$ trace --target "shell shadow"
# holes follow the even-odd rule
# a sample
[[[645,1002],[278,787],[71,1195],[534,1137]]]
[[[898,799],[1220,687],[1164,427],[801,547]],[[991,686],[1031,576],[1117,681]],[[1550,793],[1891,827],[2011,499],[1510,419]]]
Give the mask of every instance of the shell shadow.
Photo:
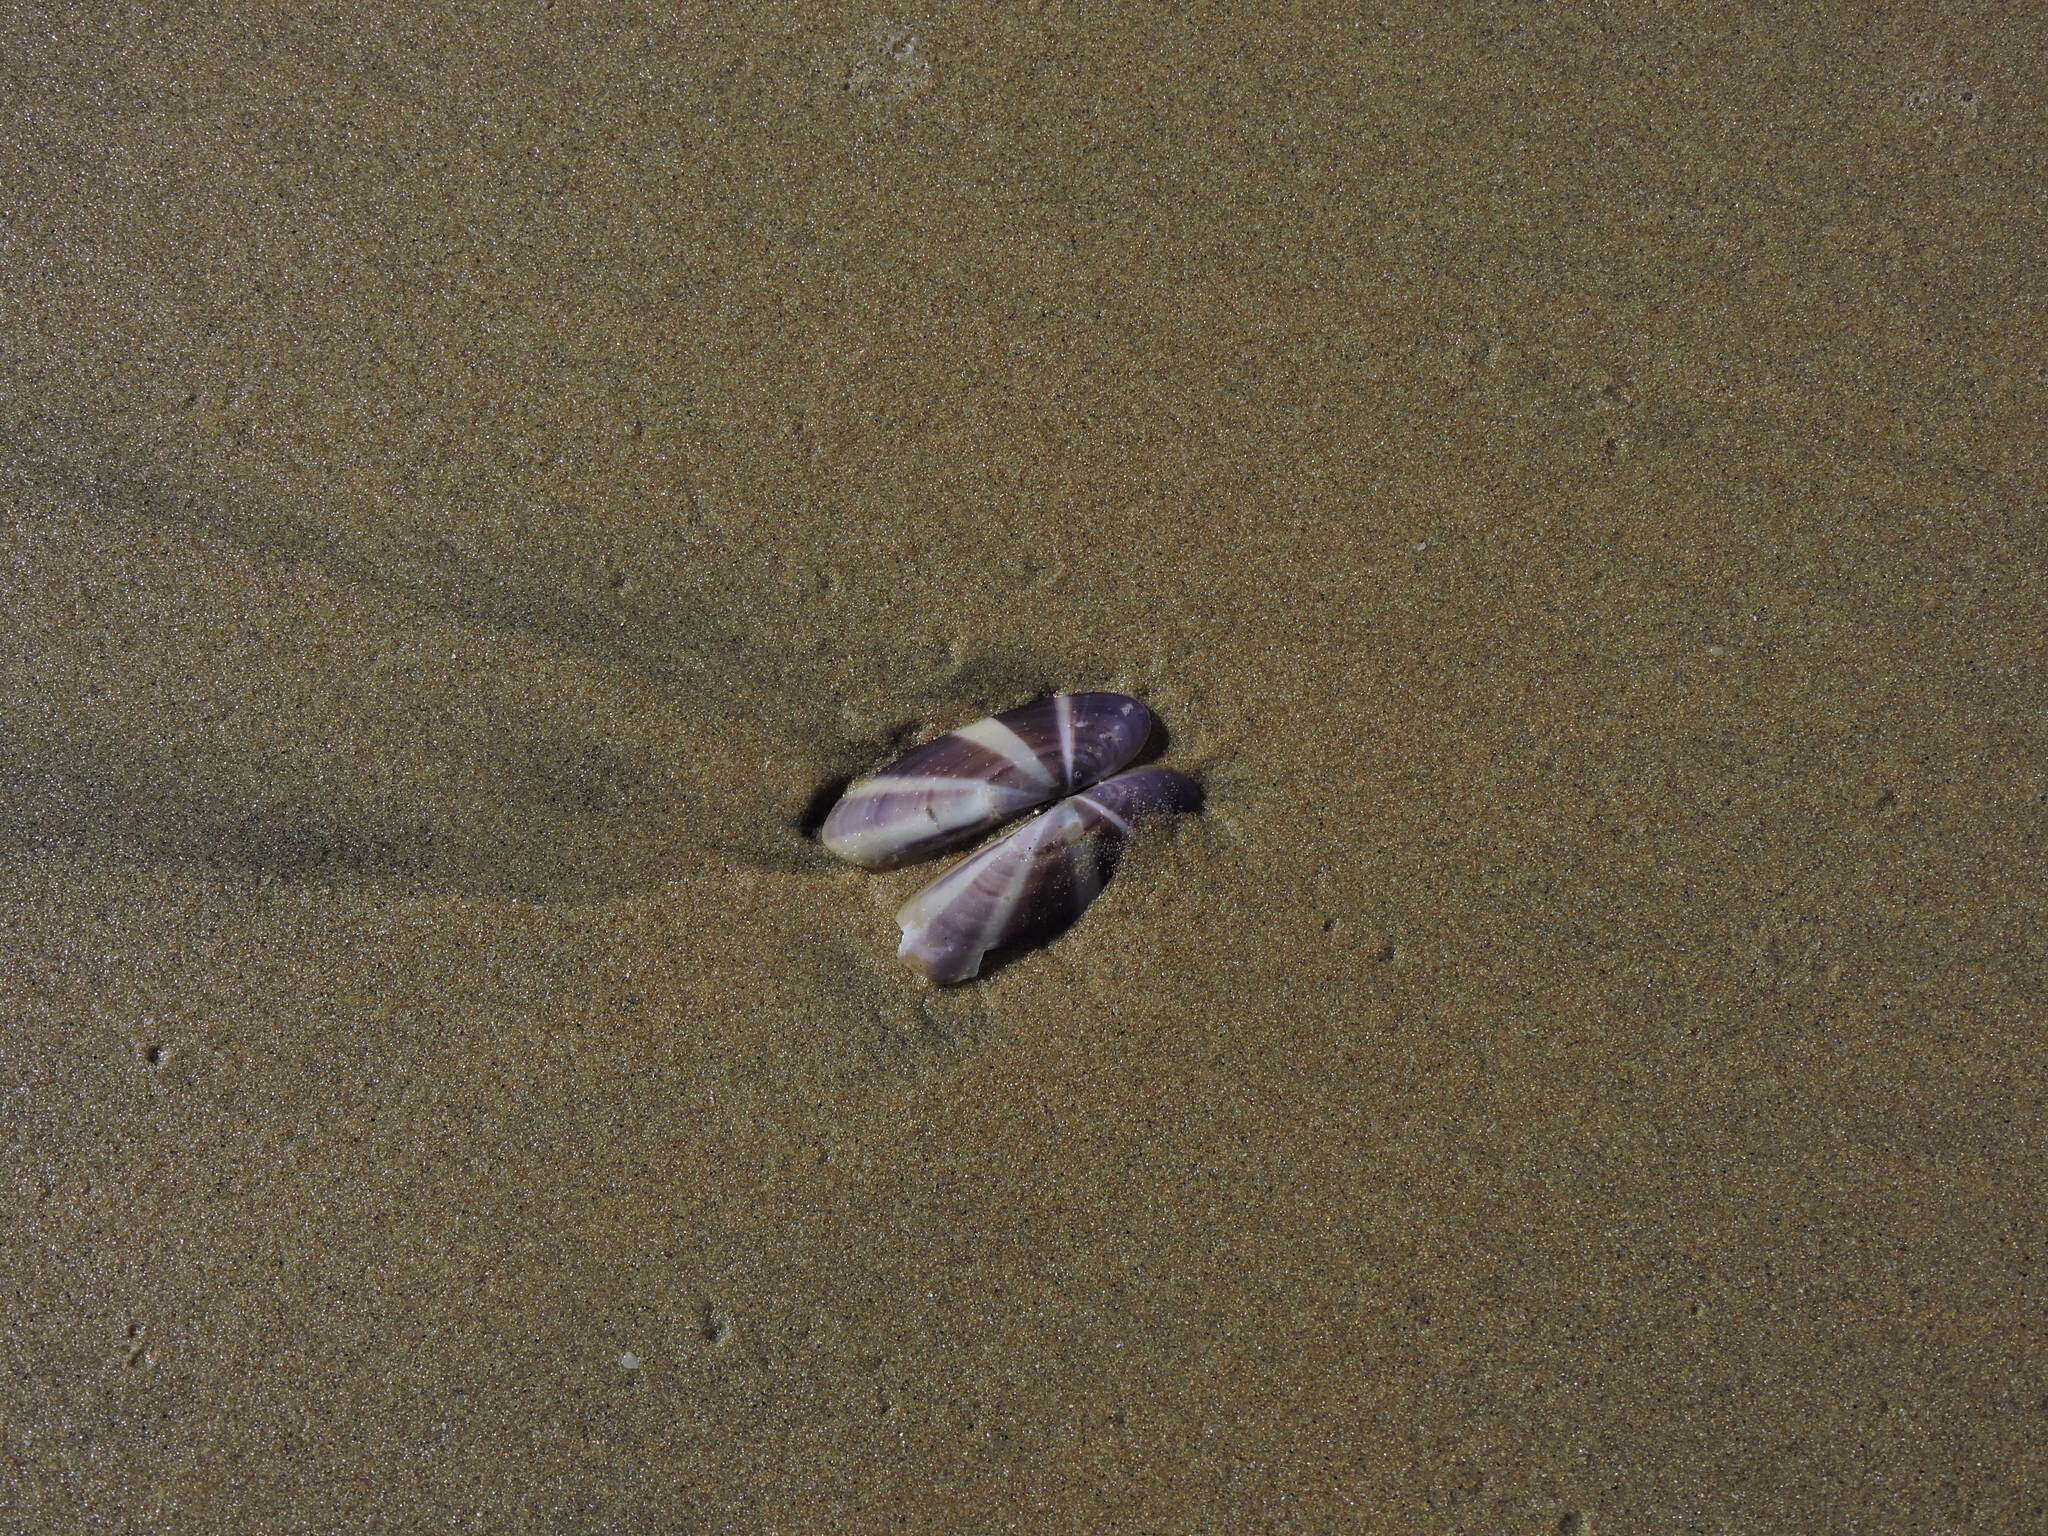
[[[745,593],[720,612],[615,608],[602,596],[551,590],[545,577],[459,558],[445,550],[387,547],[291,516],[96,465],[84,470],[52,457],[18,466],[32,507],[27,556],[55,580],[84,569],[111,575],[105,626],[123,642],[80,653],[79,686],[45,689],[35,730],[0,742],[0,860],[49,853],[87,860],[185,863],[302,884],[384,883],[415,891],[575,902],[658,885],[705,848],[704,826],[773,826],[773,791],[718,772],[719,758],[650,748],[648,731],[607,730],[603,708],[670,707],[682,733],[705,721],[743,721],[748,735],[727,756],[800,756],[817,735],[822,703],[802,686],[803,664],[770,636],[735,626]],[[160,694],[181,718],[168,731],[146,701]],[[216,619],[231,604],[239,620],[231,632]],[[595,716],[573,685],[595,695]]]
[[[421,850],[432,839],[429,828],[342,824],[309,808],[279,804],[251,804],[226,795],[143,789],[127,774],[118,779],[16,763],[0,770],[0,855],[97,857],[119,862],[180,863],[238,871],[273,879],[321,883],[359,879],[402,880],[419,875],[426,861]]]
[[[817,788],[795,820],[794,827],[798,834],[809,841],[816,842],[825,821],[832,809],[853,781],[854,775],[846,774],[833,776]]]
[[[87,761],[0,764],[0,859],[50,855],[109,862],[186,865],[290,883],[325,886],[372,883],[413,891],[556,901],[593,899],[651,885],[668,878],[675,856],[673,840],[661,836],[663,789],[593,743],[547,742],[535,755],[566,760],[566,766],[542,770],[514,747],[496,762],[476,764],[476,781],[492,785],[493,805],[483,810],[469,793],[434,805],[352,804],[339,809],[321,806],[278,782],[195,782],[181,765],[155,762],[146,754],[100,752]]]

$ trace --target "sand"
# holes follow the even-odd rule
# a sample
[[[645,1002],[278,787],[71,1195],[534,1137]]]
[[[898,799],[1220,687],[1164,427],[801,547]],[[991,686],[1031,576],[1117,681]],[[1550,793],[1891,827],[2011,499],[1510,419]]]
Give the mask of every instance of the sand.
[[[601,7],[14,7],[0,22],[0,580],[0,1107],[6,1177],[0,1524],[7,1532],[1210,1533],[2016,1532],[2043,1528],[2039,1147],[2044,993],[2043,41],[2030,7],[1077,6],[1004,11]],[[921,879],[835,866],[801,831],[820,789],[912,740],[1051,689],[1095,686],[1148,699],[1211,806],[1177,837],[1148,839],[1078,928],[976,985],[934,992],[894,960],[891,910]]]

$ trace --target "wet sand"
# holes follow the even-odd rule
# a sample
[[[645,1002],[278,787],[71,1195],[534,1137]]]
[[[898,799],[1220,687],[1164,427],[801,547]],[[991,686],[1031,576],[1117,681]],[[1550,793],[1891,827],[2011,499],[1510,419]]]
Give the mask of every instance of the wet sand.
[[[2023,8],[1902,8],[1883,19],[1615,8],[1093,9],[1053,2],[995,22],[944,12],[353,8],[324,15],[16,9],[0,24],[0,481],[8,505],[0,677],[0,988],[7,1225],[0,1529],[29,1532],[2012,1532],[2043,1525],[2038,1281],[2044,901],[2042,42]],[[894,961],[890,910],[921,878],[839,868],[801,833],[814,794],[908,740],[1059,687],[1144,696],[1211,804],[1180,836],[1148,841],[1075,931],[976,985],[934,992]]]

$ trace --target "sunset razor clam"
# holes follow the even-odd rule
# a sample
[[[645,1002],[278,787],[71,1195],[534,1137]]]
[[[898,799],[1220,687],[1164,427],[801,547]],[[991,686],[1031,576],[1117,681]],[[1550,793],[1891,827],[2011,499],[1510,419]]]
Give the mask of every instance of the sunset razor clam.
[[[977,976],[987,952],[1045,940],[1069,926],[1104,887],[1137,823],[1147,817],[1198,810],[1202,795],[1194,781],[1170,769],[1154,767],[1118,775],[1064,800],[966,858],[924,888],[899,910],[896,920],[904,935],[897,956],[938,984],[957,983]]]
[[[831,853],[869,869],[887,869],[957,850],[1008,820],[1109,777],[1137,757],[1157,727],[1154,715],[1142,702],[1121,694],[1097,692],[1056,695],[950,731],[849,787],[821,826],[820,840]]]

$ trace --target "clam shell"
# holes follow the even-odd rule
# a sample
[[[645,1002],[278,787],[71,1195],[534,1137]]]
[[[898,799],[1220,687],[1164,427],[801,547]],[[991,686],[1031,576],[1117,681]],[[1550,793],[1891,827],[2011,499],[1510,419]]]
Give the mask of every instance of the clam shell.
[[[819,838],[831,853],[869,869],[886,869],[952,851],[1008,820],[1106,778],[1138,756],[1157,727],[1154,715],[1142,702],[1118,693],[1059,694],[950,731],[848,788],[824,822]]]
[[[1105,886],[1137,822],[1146,817],[1197,810],[1202,802],[1199,787],[1188,777],[1167,768],[1148,768],[1115,776],[1063,801],[960,862],[917,893],[896,915],[904,935],[897,955],[938,984],[955,983],[976,977],[988,951],[1045,940],[1071,924]]]

